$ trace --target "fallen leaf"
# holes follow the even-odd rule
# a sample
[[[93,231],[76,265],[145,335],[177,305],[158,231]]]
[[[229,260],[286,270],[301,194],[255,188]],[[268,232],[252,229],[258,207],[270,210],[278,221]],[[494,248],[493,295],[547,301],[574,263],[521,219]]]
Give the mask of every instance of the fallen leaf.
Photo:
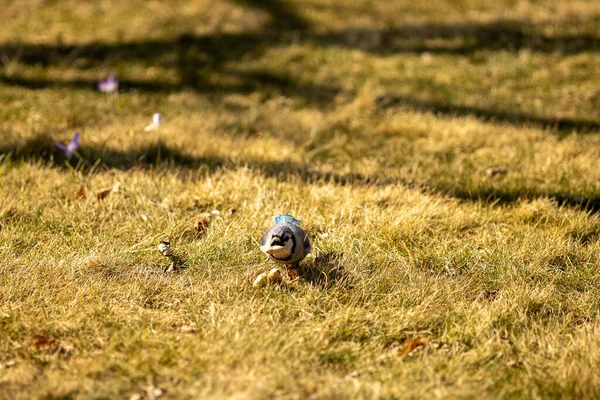
[[[40,350],[47,349],[53,346],[57,343],[57,340],[53,338],[42,335],[36,335],[32,337],[31,346],[37,350]]]
[[[164,272],[169,273],[174,273],[180,271],[181,268],[177,260],[173,260],[169,266],[167,267],[165,267]]]
[[[15,364],[16,366],[16,360],[13,359],[8,361],[4,364],[5,368],[10,368],[14,366]]]
[[[109,188],[107,189],[103,189],[97,192],[96,195],[97,199],[100,200],[104,199],[111,193],[112,189],[113,188]]]
[[[425,345],[425,344],[420,337],[418,337],[414,339],[407,338],[404,344],[400,353],[400,356],[406,356],[417,348]]]
[[[97,200],[101,200],[105,198],[110,194],[119,192],[120,188],[120,182],[116,182],[112,187],[106,188],[103,189],[96,193]]]
[[[80,186],[77,192],[76,193],[76,198],[78,199],[82,199],[86,197],[85,192],[84,186]]]
[[[204,233],[207,229],[210,226],[211,222],[216,215],[212,213],[206,212],[202,213],[198,216],[198,221],[196,222],[194,227],[196,231],[201,232],[199,233]]]
[[[208,220],[200,220],[194,225],[194,229],[198,232],[201,233],[205,233],[210,224]]]
[[[298,279],[299,275],[298,271],[295,269],[288,269],[288,279],[289,277],[290,281],[294,281],[294,280]]]
[[[214,216],[218,216],[222,213],[220,211],[215,209],[216,210],[213,210],[209,213],[212,214]]]

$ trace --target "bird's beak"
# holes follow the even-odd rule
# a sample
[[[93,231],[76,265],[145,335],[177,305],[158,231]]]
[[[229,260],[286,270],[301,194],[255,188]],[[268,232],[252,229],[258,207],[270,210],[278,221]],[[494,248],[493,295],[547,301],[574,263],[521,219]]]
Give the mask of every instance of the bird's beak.
[[[274,245],[265,250],[265,254],[266,253],[270,255],[273,255],[280,252],[285,249],[283,246],[278,245]]]

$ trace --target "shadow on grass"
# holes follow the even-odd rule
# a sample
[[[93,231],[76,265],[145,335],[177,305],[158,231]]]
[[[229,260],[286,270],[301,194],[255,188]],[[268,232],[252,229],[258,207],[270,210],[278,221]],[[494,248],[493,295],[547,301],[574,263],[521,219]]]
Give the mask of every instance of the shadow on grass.
[[[277,74],[266,71],[228,71],[228,76],[226,80],[221,82],[212,82],[199,77],[196,70],[192,73],[188,74],[182,84],[175,84],[165,81],[129,80],[120,80],[119,85],[119,92],[172,93],[190,88],[200,92],[219,95],[232,93],[239,94],[247,94],[259,92],[285,95],[287,97],[296,97],[308,104],[317,103],[327,103],[342,90],[333,86],[295,80],[283,73]],[[89,79],[70,79],[66,80],[42,78],[27,78],[20,76],[0,76],[0,83],[9,86],[17,86],[35,90],[49,88],[62,88],[86,90],[95,90],[98,81]]]
[[[544,129],[555,130],[564,134],[576,131],[583,133],[588,133],[600,131],[600,122],[592,120],[561,118],[545,118],[518,112],[512,112],[497,110],[489,110],[478,107],[463,106],[448,104],[432,101],[422,101],[413,99],[405,96],[390,93],[376,98],[376,104],[379,110],[383,110],[400,106],[405,106],[420,112],[430,112],[437,115],[441,115],[449,117],[458,117],[473,116],[485,122],[494,123],[504,123],[524,126],[531,125],[540,127]]]
[[[600,37],[591,35],[559,35],[551,36],[536,31],[535,27],[525,21],[507,19],[487,22],[474,22],[433,24],[429,23],[413,25],[406,24],[398,27],[383,29],[353,29],[314,37],[315,42],[339,46],[346,46],[383,55],[399,53],[421,53],[467,55],[482,51],[515,51],[526,49],[533,52],[571,54],[594,51],[600,51]]]
[[[156,39],[136,42],[118,43],[92,42],[84,45],[9,43],[0,43],[0,56],[4,59],[30,65],[69,67],[76,64],[78,69],[89,70],[119,65],[124,62],[141,64],[146,67],[159,67],[176,73],[176,82],[123,80],[120,87],[123,91],[133,90],[147,92],[170,92],[188,89],[203,93],[245,93],[259,91],[276,91],[287,96],[302,97],[308,104],[330,104],[341,88],[309,81],[303,82],[280,71],[275,73],[267,70],[247,71],[239,69],[244,60],[259,58],[272,48],[292,45],[300,40],[322,47],[331,46],[356,49],[381,55],[401,53],[440,53],[467,55],[486,50],[493,51],[526,49],[539,52],[570,54],[582,52],[600,51],[600,38],[592,35],[574,35],[552,36],[539,32],[526,21],[512,20],[500,20],[484,23],[476,22],[437,24],[417,24],[381,29],[347,29],[342,31],[321,33],[313,29],[309,20],[299,15],[289,2],[280,1],[236,0],[239,5],[270,14],[270,21],[258,32],[224,33],[219,32],[203,35],[185,34],[173,39]],[[490,121],[499,120],[517,124],[532,122],[563,131],[577,129],[598,130],[598,122],[561,119],[545,119],[519,112],[512,113],[487,109],[471,109],[459,106],[432,104],[423,104],[415,100],[403,99],[418,109],[428,109],[448,114],[473,114]],[[0,78],[1,83],[34,89],[52,87],[68,87],[94,90],[96,81],[40,77],[26,77],[15,72],[9,75],[5,72]]]
[[[493,205],[509,205],[522,200],[532,200],[540,198],[548,198],[554,200],[558,205],[582,210],[593,213],[600,213],[600,193],[590,197],[579,196],[566,193],[541,191],[533,189],[529,190],[522,190],[506,191],[502,189],[486,189],[484,188],[473,191],[466,190],[463,188],[457,187],[446,190],[437,190],[437,192],[460,200],[472,202],[473,201],[481,202]]]
[[[270,27],[279,30],[307,30],[310,26],[310,22],[298,14],[291,3],[279,0],[235,0],[235,2],[241,5],[262,10],[266,12],[271,16]]]
[[[341,263],[342,254],[331,252],[316,256],[313,260],[300,264],[298,271],[301,278],[314,285],[323,288],[337,287],[350,288],[352,285],[352,279],[347,269]]]
[[[576,208],[595,213],[600,212],[600,195],[585,197],[565,193],[544,191],[535,188],[507,191],[482,187],[468,190],[459,186],[441,186],[434,182],[414,182],[398,178],[394,179],[383,175],[364,175],[357,173],[342,174],[334,171],[324,171],[310,164],[281,160],[263,160],[249,159],[233,160],[214,155],[198,156],[186,153],[181,149],[169,147],[163,141],[158,144],[120,151],[115,149],[86,147],[80,151],[85,163],[82,167],[85,171],[100,160],[99,165],[107,169],[113,168],[121,170],[136,168],[148,169],[155,168],[176,168],[180,170],[190,171],[194,170],[209,173],[228,169],[247,168],[269,178],[286,181],[299,180],[308,184],[319,183],[331,183],[342,186],[352,185],[369,186],[379,186],[398,185],[428,193],[436,194],[471,202],[481,202],[493,205],[503,205],[515,203],[521,200],[530,200],[544,197],[553,199],[560,205]],[[21,143],[0,144],[0,154],[10,154],[10,159],[20,161],[41,161],[58,168],[67,168],[66,157],[57,148],[48,134],[41,133]],[[317,260],[319,265],[323,266],[330,260],[323,256]],[[74,167],[78,162],[75,157],[69,161]]]
[[[121,170],[136,168],[148,169],[155,168],[174,168],[187,171],[193,170],[213,173],[219,170],[247,168],[269,178],[286,181],[299,180],[308,184],[319,183],[331,183],[342,186],[350,185],[371,186],[398,185],[428,193],[436,194],[471,202],[481,202],[493,205],[503,205],[515,203],[521,200],[530,200],[540,198],[554,199],[559,205],[581,209],[593,213],[600,213],[600,195],[585,197],[565,193],[544,191],[535,188],[507,191],[482,187],[468,190],[459,186],[440,186],[435,181],[425,182],[414,182],[398,178],[394,179],[383,175],[364,175],[357,173],[342,174],[334,171],[324,171],[310,164],[290,161],[243,159],[237,161],[214,155],[198,156],[186,153],[181,149],[169,147],[163,141],[158,144],[120,151],[115,149],[86,147],[80,151],[85,162],[82,168],[87,169],[100,160],[99,166],[108,169],[113,168]],[[21,143],[0,144],[0,154],[10,154],[10,159],[25,161],[35,160],[45,162],[57,168],[67,168],[66,159],[63,153],[59,151],[48,134],[41,133]],[[311,266],[315,267],[322,266],[333,260],[321,255]],[[70,162],[74,167],[78,162],[75,157]]]
[[[426,52],[465,55],[487,50],[493,51],[526,49],[530,51],[569,54],[600,51],[600,37],[589,35],[551,36],[535,32],[534,28],[525,21],[513,20],[499,20],[486,23],[418,24],[382,29],[359,29],[355,28],[325,33],[318,33],[311,29],[307,21],[293,14],[289,8],[283,13],[294,23],[287,25],[279,18],[277,23],[265,26],[261,32],[217,33],[205,35],[183,34],[173,39],[118,43],[94,42],[81,45],[51,44],[32,44],[16,42],[0,43],[0,54],[8,60],[14,60],[24,64],[47,67],[54,65],[69,67],[77,60],[77,68],[86,70],[127,61],[178,69],[182,78],[182,83],[194,87],[193,80],[184,79],[200,67],[205,72],[218,70],[228,61],[238,61],[250,55],[257,58],[271,48],[295,44],[299,41],[311,43],[321,47],[332,46],[351,48],[378,54],[414,53],[419,54]],[[272,4],[280,2],[265,2],[238,0],[239,3],[258,5],[278,16]],[[457,42],[445,43],[444,40]]]
[[[172,167],[188,170],[203,170],[209,173],[224,169],[247,168],[258,172],[266,177],[284,180],[299,179],[307,183],[324,182],[331,182],[338,185],[370,185],[383,186],[393,184],[393,180],[382,177],[365,176],[357,173],[342,174],[330,171],[322,171],[307,164],[289,161],[244,159],[235,161],[219,156],[198,156],[186,153],[180,149],[167,146],[163,141],[156,144],[121,151],[116,149],[85,146],[79,150],[84,163],[83,169],[89,168],[99,160],[102,167],[123,170],[128,170],[134,168],[159,168]],[[70,161],[65,158],[64,153],[57,148],[53,139],[47,133],[41,133],[20,143],[8,143],[0,145],[0,154],[10,154],[11,160],[24,161],[35,160],[45,162],[55,167],[62,168],[67,168],[67,161],[74,167],[79,162],[75,155]]]

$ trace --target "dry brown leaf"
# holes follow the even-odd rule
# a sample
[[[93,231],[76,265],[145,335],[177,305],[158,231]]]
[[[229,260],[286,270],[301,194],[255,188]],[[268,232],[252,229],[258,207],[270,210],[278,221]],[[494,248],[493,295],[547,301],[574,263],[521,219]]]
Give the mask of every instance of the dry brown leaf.
[[[50,348],[57,344],[57,340],[54,338],[42,335],[36,335],[32,337],[31,342],[31,347],[35,348],[37,350],[42,350]]]
[[[201,232],[199,233],[204,233],[210,225],[211,222],[214,216],[212,213],[201,213],[199,216],[198,221],[196,222],[194,227],[196,231]]]
[[[406,356],[417,348],[426,345],[420,337],[416,337],[415,339],[407,338],[404,344],[400,353],[400,356]]]
[[[120,188],[120,182],[116,182],[112,187],[106,188],[103,189],[97,192],[96,195],[97,199],[100,200],[104,199],[110,194],[119,192]]]
[[[181,268],[177,260],[173,260],[169,266],[167,267],[165,267],[164,272],[168,273],[172,273],[179,272]]]
[[[200,220],[195,223],[194,228],[197,232],[202,233],[206,232],[206,231],[210,224],[208,220]]]
[[[103,189],[97,192],[96,195],[97,199],[100,200],[104,199],[105,198],[112,192],[112,188],[106,188],[108,189]]]
[[[294,281],[294,280],[298,279],[299,275],[298,271],[295,269],[288,269],[287,274],[288,272],[288,277],[290,281]]]
[[[76,198],[79,199],[84,199],[86,197],[85,192],[84,186],[80,186],[77,192],[76,193]]]

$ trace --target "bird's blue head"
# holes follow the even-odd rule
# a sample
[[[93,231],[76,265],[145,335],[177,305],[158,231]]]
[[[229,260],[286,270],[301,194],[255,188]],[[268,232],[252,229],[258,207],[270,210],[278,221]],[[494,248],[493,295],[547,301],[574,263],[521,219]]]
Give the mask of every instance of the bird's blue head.
[[[293,223],[299,226],[301,221],[288,214],[280,214],[273,217],[275,224],[279,225],[280,224],[289,223]]]

